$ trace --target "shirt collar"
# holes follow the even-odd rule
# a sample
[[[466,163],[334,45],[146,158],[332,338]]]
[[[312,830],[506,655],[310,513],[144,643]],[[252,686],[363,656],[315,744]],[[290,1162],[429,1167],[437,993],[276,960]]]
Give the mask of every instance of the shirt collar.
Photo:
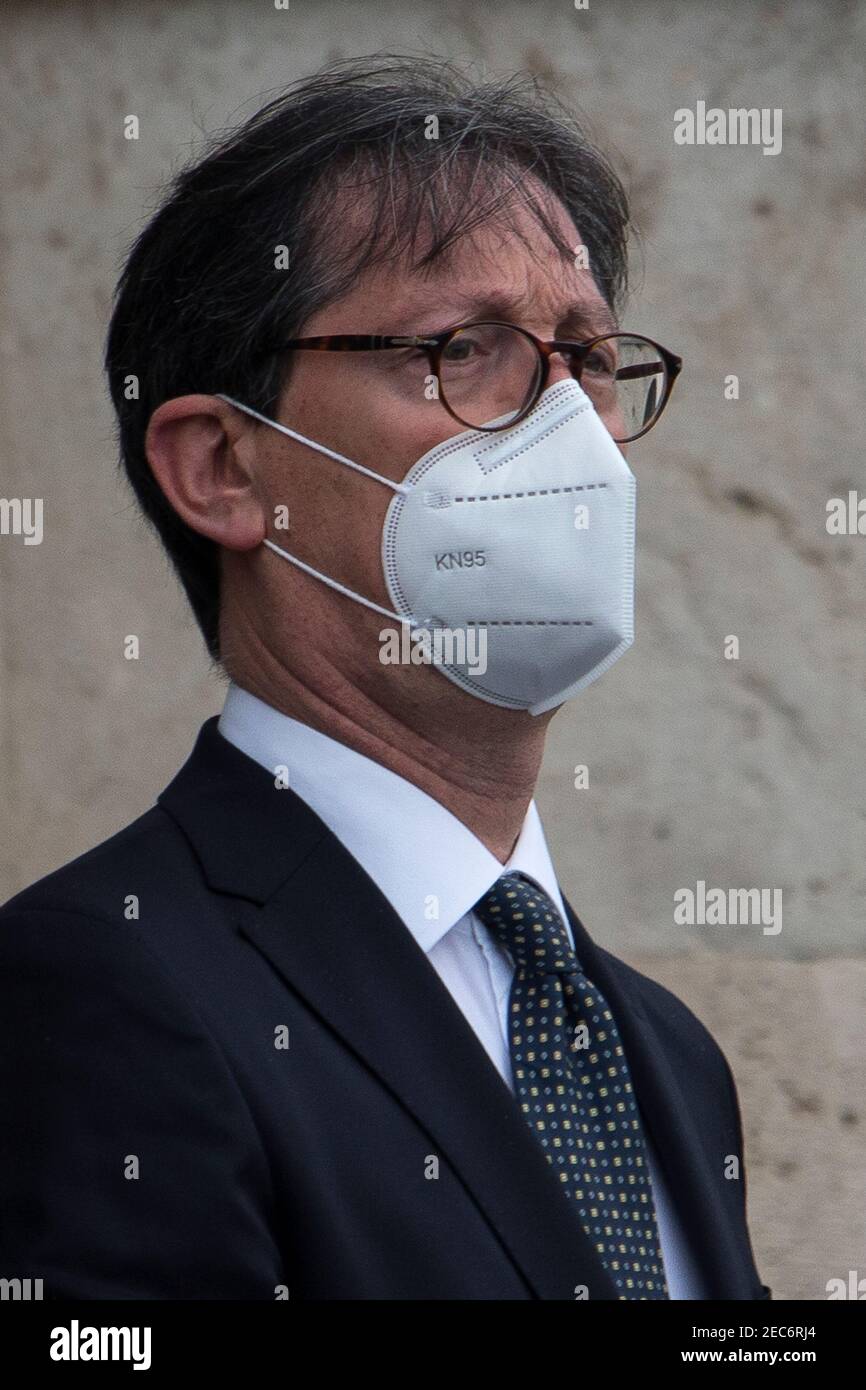
[[[221,735],[270,771],[287,766],[289,787],[310,806],[362,866],[410,930],[420,947],[427,953],[463,917],[504,872],[524,872],[552,897],[567,926],[567,918],[535,802],[529,803],[518,840],[508,861],[504,866],[465,825],[435,799],[404,778],[331,737],[283,714],[232,682],[218,725]]]

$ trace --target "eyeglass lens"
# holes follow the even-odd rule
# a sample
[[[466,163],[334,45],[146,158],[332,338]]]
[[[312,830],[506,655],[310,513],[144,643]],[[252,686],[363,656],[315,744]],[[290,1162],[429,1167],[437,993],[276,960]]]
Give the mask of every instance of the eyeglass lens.
[[[440,389],[450,410],[465,424],[476,429],[494,423],[501,429],[523,414],[536,395],[543,373],[543,361],[530,338],[506,324],[480,323],[459,330],[445,345],[440,360]],[[667,371],[654,345],[640,336],[617,336],[600,340],[582,363],[575,357],[574,374],[615,440],[625,442],[653,423],[665,394]]]

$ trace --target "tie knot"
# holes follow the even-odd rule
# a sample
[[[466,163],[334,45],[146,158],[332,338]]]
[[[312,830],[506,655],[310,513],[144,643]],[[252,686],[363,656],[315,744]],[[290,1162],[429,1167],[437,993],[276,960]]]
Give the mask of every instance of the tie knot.
[[[518,873],[502,875],[475,906],[474,911],[491,932],[510,952],[517,966],[540,975],[572,974],[579,972],[580,968],[560,913],[549,895]]]

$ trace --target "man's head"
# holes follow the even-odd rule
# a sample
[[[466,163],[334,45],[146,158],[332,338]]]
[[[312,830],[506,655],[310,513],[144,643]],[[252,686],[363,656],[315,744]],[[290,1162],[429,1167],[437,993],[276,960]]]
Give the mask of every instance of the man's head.
[[[120,426],[122,457],[137,497],[159,532],[187,591],[210,652],[232,670],[233,656],[254,628],[260,661],[278,666],[303,661],[303,651],[342,652],[340,677],[378,699],[377,617],[366,626],[355,605],[276,559],[260,542],[272,535],[305,562],[387,605],[379,558],[381,526],[390,497],[386,490],[243,416],[215,396],[220,391],[397,481],[421,454],[463,428],[424,387],[429,365],[412,353],[267,353],[266,349],[290,338],[329,334],[423,334],[482,317],[506,318],[543,338],[587,338],[610,329],[625,283],[626,206],[622,186],[565,112],[524,80],[476,87],[442,63],[383,60],[338,65],[278,97],[175,180],[170,195],[133,247],[119,287],[105,359]],[[553,358],[550,383],[569,375],[563,359]],[[287,509],[289,532],[273,529],[278,507]]]

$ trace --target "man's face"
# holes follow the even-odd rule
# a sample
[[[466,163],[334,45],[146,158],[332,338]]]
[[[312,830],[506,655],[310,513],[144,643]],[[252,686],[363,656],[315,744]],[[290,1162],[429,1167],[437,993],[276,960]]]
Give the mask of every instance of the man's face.
[[[456,243],[447,260],[436,262],[422,275],[403,264],[383,265],[364,275],[350,293],[310,317],[297,336],[336,334],[425,334],[486,317],[516,323],[542,338],[587,339],[615,328],[613,318],[588,269],[563,258],[528,212],[515,208],[508,223],[487,224]],[[371,352],[296,351],[275,418],[310,438],[398,482],[427,450],[464,429],[429,392],[429,359],[416,349]],[[295,556],[383,606],[391,607],[380,564],[381,530],[393,491],[274,431],[263,430],[258,437],[257,477],[272,517],[274,506],[288,506],[289,531],[268,532]],[[583,240],[562,205],[553,202],[551,210],[567,243],[578,252]],[[548,386],[570,375],[563,357],[553,356]],[[359,621],[359,608],[351,599],[329,597],[351,609],[350,620]],[[290,583],[292,568],[276,561]],[[383,620],[369,614],[377,629]]]

